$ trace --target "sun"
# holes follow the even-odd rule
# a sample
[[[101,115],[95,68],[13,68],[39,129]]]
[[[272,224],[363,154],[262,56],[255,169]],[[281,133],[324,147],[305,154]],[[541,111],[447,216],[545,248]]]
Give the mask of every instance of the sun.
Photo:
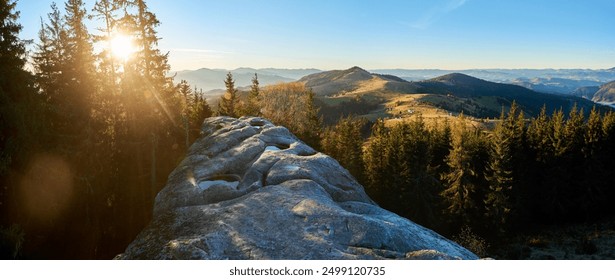
[[[136,50],[133,43],[132,38],[126,35],[122,34],[116,34],[110,41],[110,45],[111,51],[114,57],[120,60],[128,60]]]

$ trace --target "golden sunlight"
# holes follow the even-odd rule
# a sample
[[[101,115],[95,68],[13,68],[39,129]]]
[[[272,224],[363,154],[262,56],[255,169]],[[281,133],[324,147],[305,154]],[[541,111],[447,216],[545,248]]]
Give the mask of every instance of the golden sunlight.
[[[111,39],[110,44],[111,50],[115,58],[122,60],[128,60],[136,50],[133,44],[131,37],[123,34],[117,34]]]

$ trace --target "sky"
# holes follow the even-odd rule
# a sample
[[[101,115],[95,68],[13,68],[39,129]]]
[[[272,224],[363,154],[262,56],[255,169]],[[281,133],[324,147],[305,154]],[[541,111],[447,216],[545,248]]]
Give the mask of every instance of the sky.
[[[263,0],[148,0],[147,4],[161,22],[158,31],[161,38],[159,46],[162,51],[169,52],[169,61],[173,71],[206,68],[233,69],[240,67],[265,68],[315,68],[324,70],[341,69],[358,66],[368,69],[445,69],[449,70],[506,68],[559,69],[581,68],[586,69],[603,69],[615,67],[615,1],[611,0],[362,0],[305,0],[301,1]],[[46,18],[52,0],[18,0],[18,9],[21,13],[20,22],[24,27],[20,36],[25,39],[35,39],[40,25],[40,17]],[[93,7],[95,0],[85,0],[88,11]],[[89,25],[92,30],[98,23],[90,21]],[[59,0],[58,5],[63,8],[63,2]]]

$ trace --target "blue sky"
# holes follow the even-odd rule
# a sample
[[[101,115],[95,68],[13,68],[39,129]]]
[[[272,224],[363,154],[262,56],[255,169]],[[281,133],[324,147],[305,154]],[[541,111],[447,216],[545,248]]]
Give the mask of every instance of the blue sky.
[[[284,1],[280,0],[230,0],[220,1],[198,0],[148,0],[148,5],[162,23],[158,30],[161,38],[160,49],[170,52],[170,62],[173,70],[208,68],[233,69],[239,67],[255,67],[342,69],[357,65],[367,69],[388,68],[429,69],[523,68],[582,68],[601,69],[615,67],[615,0],[431,0],[372,1],[366,0],[345,1],[337,0]],[[40,25],[40,17],[49,12],[51,0],[19,0],[18,8],[21,12],[22,38],[34,40]],[[95,0],[85,0],[90,10]]]

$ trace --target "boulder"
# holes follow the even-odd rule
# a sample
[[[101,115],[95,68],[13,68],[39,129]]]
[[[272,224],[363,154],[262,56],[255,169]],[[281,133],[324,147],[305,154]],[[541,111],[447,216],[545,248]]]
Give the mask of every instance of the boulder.
[[[166,187],[160,191],[155,200],[153,220],[116,259],[286,259],[290,260],[317,259],[478,259],[475,254],[430,230],[381,208],[368,197],[363,188],[336,160],[307,146],[286,129],[261,118],[241,118],[217,117],[206,119],[202,127],[202,135],[190,148],[186,157],[170,175]]]

